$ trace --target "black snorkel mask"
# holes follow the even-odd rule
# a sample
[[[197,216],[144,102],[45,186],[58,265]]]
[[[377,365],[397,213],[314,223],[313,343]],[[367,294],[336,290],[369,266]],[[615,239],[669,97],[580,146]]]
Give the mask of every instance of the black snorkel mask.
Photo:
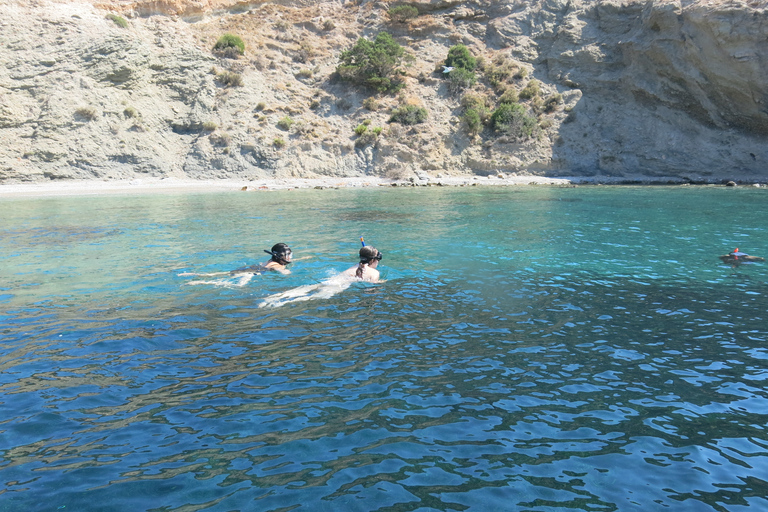
[[[289,247],[284,250],[280,251],[274,251],[264,250],[264,252],[270,255],[272,260],[284,266],[292,263],[286,259],[286,256],[292,255],[292,251]]]
[[[383,254],[379,251],[377,249],[377,254],[374,256],[370,258],[364,260],[360,259],[362,263],[370,263],[370,262],[375,260],[380,262],[383,258]]]
[[[381,261],[383,257],[382,253],[376,248],[377,254],[369,258],[361,258],[361,263],[367,264],[374,260]],[[374,249],[370,246],[366,246],[363,236],[360,236],[360,241],[363,248]],[[361,249],[361,253],[364,251]]]

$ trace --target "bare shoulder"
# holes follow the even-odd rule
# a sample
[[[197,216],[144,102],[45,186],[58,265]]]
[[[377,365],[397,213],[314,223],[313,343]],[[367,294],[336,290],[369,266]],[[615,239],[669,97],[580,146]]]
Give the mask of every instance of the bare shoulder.
[[[376,283],[380,282],[380,274],[378,270],[370,268],[366,268],[362,278],[364,281]]]
[[[264,265],[267,269],[276,271],[282,274],[289,274],[292,272],[285,267],[285,266],[278,263],[274,261],[270,261]]]

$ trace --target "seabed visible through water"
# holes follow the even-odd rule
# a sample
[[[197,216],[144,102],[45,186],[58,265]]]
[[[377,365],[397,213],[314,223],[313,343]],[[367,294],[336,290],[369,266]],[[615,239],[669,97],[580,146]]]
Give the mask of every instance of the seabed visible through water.
[[[758,263],[733,269],[717,259],[736,247],[753,255],[768,256],[768,215],[764,188],[686,187],[501,187],[380,189],[274,191],[269,193],[189,193],[0,199],[0,511],[53,510],[562,511],[756,511],[768,509],[767,362],[768,266]],[[360,236],[383,252],[381,284],[355,283],[315,297],[264,308],[266,298],[321,284],[355,263]],[[193,284],[191,273],[217,273],[263,261],[263,251],[279,241],[290,245],[298,259],[290,276],[261,275]]]

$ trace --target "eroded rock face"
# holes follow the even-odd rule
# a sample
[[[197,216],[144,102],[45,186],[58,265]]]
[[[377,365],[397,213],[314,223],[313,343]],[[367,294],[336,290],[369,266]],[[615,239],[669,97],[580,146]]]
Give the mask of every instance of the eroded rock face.
[[[601,4],[567,16],[561,35],[540,52],[553,81],[567,80],[583,91],[585,102],[574,109],[575,122],[561,129],[565,155],[577,153],[579,131],[593,141],[598,134],[596,149],[592,154],[582,151],[585,165],[590,165],[589,159],[594,157],[600,170],[638,168],[647,173],[668,173],[669,169],[706,176],[737,170],[763,177],[765,171],[766,153],[762,148],[768,122],[764,103],[768,89],[768,74],[766,70],[768,22],[766,11],[691,4],[684,8],[678,3],[642,5]]]
[[[717,2],[537,0],[454,2],[443,0],[413,2],[422,14],[408,26],[389,23],[384,4],[286,0],[280,3],[216,1],[54,2],[5,1],[0,28],[0,181],[79,178],[126,179],[142,175],[206,178],[225,177],[250,178],[378,175],[405,178],[425,173],[488,175],[499,171],[558,176],[679,176],[707,180],[729,178],[768,181],[768,9],[756,5]],[[551,111],[523,100],[539,114],[540,134],[522,142],[485,131],[475,139],[465,134],[459,98],[449,92],[440,69],[450,47],[460,41],[488,63],[505,58],[526,71],[503,86],[521,89],[531,77],[541,81],[542,99],[559,93],[563,100]],[[371,93],[336,81],[333,74],[341,51],[352,46],[359,35],[373,36],[381,30],[390,31],[414,58],[406,67],[406,89],[398,96],[375,97],[376,109],[370,102]],[[389,123],[389,110],[403,103],[426,107],[429,122],[409,128]],[[211,52],[214,41],[226,31],[241,35],[248,46],[244,57],[229,60]],[[353,130],[364,121],[383,129],[379,137],[361,144]],[[481,75],[475,90],[497,105],[500,92]],[[106,16],[118,12],[129,22],[123,29]],[[237,75],[243,85],[226,84],[226,74]]]

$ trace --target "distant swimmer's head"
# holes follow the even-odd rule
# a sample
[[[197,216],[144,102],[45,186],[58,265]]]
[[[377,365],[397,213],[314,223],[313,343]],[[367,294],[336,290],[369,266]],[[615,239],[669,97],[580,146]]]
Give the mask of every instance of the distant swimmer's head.
[[[364,246],[359,250],[360,263],[370,263],[373,261],[380,261],[383,257],[382,253],[375,248],[371,246]]]
[[[292,251],[287,244],[283,243],[278,243],[273,246],[270,251],[264,250],[264,252],[271,255],[271,260],[276,262],[282,265],[287,265],[291,263],[292,255]]]

